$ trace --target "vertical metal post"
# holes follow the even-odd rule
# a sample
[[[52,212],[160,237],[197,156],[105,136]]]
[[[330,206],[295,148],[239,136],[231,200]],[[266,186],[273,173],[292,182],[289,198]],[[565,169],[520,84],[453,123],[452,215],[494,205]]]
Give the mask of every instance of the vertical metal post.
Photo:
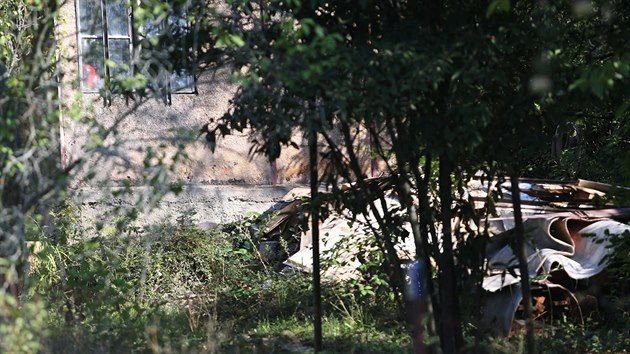
[[[370,125],[371,129],[368,129],[369,140],[370,144],[370,177],[377,177],[378,171],[378,161],[377,161],[375,152],[376,148],[376,142],[372,133],[370,130],[376,132],[375,125],[374,121]]]
[[[521,209],[520,191],[519,184],[519,176],[515,173],[510,174],[513,209],[514,211],[514,216],[516,239],[516,251],[519,262],[519,266],[521,283],[521,288],[523,295],[523,302],[525,315],[526,335],[526,352],[529,354],[536,354],[536,346],[534,332],[533,313],[531,291],[529,281],[529,273],[527,261],[527,256],[525,247],[526,241]]]
[[[320,265],[319,242],[319,210],[317,194],[318,194],[318,183],[317,152],[317,133],[313,130],[309,138],[309,153],[310,177],[311,199],[311,230],[313,250],[313,285],[314,307],[314,332],[315,352],[322,351],[322,324],[321,293]]]

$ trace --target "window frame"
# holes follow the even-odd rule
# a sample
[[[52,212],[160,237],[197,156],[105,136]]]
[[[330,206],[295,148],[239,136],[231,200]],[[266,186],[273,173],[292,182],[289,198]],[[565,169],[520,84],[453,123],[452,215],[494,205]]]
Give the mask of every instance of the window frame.
[[[83,93],[99,93],[102,87],[91,88],[85,87],[84,69],[83,71],[85,53],[84,50],[84,41],[100,41],[102,48],[102,56],[103,60],[101,69],[103,73],[100,79],[106,82],[112,78],[111,68],[106,64],[110,59],[110,40],[127,40],[127,51],[129,59],[127,76],[133,75],[133,66],[131,62],[133,50],[133,37],[132,14],[130,10],[130,0],[113,0],[124,3],[126,10],[125,22],[128,35],[110,34],[107,13],[107,5],[111,0],[92,0],[96,4],[98,1],[101,25],[101,29],[96,29],[94,24],[89,24],[92,28],[84,29],[81,16],[81,2],[90,0],[75,0],[77,36],[77,46],[79,77],[79,82],[80,88]]]
[[[133,29],[133,12],[131,4],[132,0],[75,0],[76,21],[79,89],[84,93],[99,93],[108,81],[112,79],[114,74],[107,64],[111,57],[111,51],[110,40],[117,41],[122,40],[127,42],[129,63],[115,63],[118,64],[127,64],[129,67],[125,75],[131,76],[139,70],[138,63],[134,63],[134,50],[143,50],[137,36],[147,37],[146,32]],[[161,92],[163,101],[170,106],[172,102],[171,94],[198,94],[197,81],[193,62],[184,74],[179,74],[174,70],[167,70],[164,74],[158,73],[161,77],[155,77],[159,87],[156,92]],[[101,52],[98,57],[102,57],[102,74],[98,78],[104,82],[94,88],[86,87],[84,68],[86,53],[84,44],[89,41],[95,41],[101,44]],[[125,4],[126,10],[125,22],[127,35],[110,34],[107,11],[109,3],[120,2]],[[100,29],[97,23],[90,23],[91,28],[86,29],[81,17],[82,3],[91,2],[98,5],[100,11],[96,18],[100,18]],[[187,19],[188,9],[184,9],[184,13],[179,19],[169,23],[169,18],[176,15],[171,13],[157,25],[163,30],[171,26],[178,26],[188,32],[191,27]],[[172,89],[177,74],[189,83],[180,89]],[[105,103],[111,103],[111,99],[108,94]],[[181,48],[184,53],[192,45]]]
[[[197,81],[194,62],[185,64],[189,67],[185,70],[187,74],[179,74],[172,68],[152,74],[146,73],[151,77],[152,81],[157,82],[157,87],[154,88],[156,92],[161,92],[164,103],[168,105],[172,103],[172,94],[183,95],[191,94],[198,95]],[[164,18],[159,19],[152,23],[150,22],[146,23],[140,28],[133,33],[136,40],[138,50],[142,50],[142,41],[149,39],[152,36],[158,36],[166,34],[169,28],[176,27],[181,29],[185,32],[191,32],[191,24],[187,19],[189,9],[185,8],[181,14],[169,11]],[[188,78],[191,83],[182,88],[173,89],[175,79],[175,75]],[[179,49],[183,54],[190,48],[194,48],[194,44],[181,46]],[[163,65],[162,68],[168,67],[168,65]]]

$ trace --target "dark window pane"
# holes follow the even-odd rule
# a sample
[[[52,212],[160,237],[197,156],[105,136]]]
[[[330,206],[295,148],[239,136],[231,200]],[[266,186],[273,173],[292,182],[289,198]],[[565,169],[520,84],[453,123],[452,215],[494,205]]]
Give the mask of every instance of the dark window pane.
[[[111,73],[114,78],[118,76],[125,76],[129,75],[130,61],[130,50],[129,46],[130,44],[129,40],[125,39],[109,39],[109,59],[115,63],[117,63],[115,67],[111,69]]]
[[[163,30],[163,26],[162,22],[158,22],[149,20],[146,20],[139,29],[139,35],[143,37],[150,37],[157,36],[161,34]]]
[[[127,2],[124,0],[107,0],[106,2],[108,31],[108,35],[124,36],[128,36],[129,32],[129,19],[127,7]]]
[[[152,72],[147,76],[149,80],[147,87],[158,95],[165,95],[167,91],[166,82],[167,84],[169,75],[165,70],[161,70],[157,72]]]
[[[187,24],[186,17],[185,13],[173,13],[168,16],[166,22],[171,34],[176,35],[181,35],[187,32]]]
[[[169,29],[169,34],[171,34],[177,42],[180,50],[171,55],[171,59],[175,68],[171,76],[171,92],[176,93],[189,93],[194,92],[194,79],[189,70],[190,67],[187,53],[189,46],[187,35],[188,33],[188,24],[186,18],[186,10],[180,7],[168,16],[166,23]]]
[[[194,90],[194,79],[192,75],[186,70],[181,70],[178,72],[174,72],[171,76],[171,91],[175,93],[192,93]]]
[[[104,55],[102,41],[101,39],[83,39],[81,43],[82,55],[81,82],[83,90],[94,91],[103,87],[104,67]]]
[[[103,30],[102,21],[102,17],[101,4],[100,0],[79,0],[79,10],[80,14],[79,25],[79,29],[81,34],[92,34],[101,35]]]

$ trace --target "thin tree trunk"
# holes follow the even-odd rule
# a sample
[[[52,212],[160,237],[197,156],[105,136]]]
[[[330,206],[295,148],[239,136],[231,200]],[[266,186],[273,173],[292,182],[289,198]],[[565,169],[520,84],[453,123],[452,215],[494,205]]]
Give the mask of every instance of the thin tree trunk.
[[[421,303],[415,309],[422,312],[417,314],[411,314],[412,319],[416,316],[421,317],[419,322],[411,322],[415,325],[411,332],[418,333],[423,333],[422,319],[423,321],[425,316],[428,319],[426,331],[429,336],[435,335],[435,325],[432,301],[432,297],[427,295],[428,286],[425,285],[429,283],[431,273],[426,271],[431,264],[427,261],[429,258],[425,251],[428,248],[424,245],[428,240],[422,237],[418,212],[414,204],[411,195],[411,189],[406,176],[400,176],[403,180],[400,185],[400,190],[402,194],[403,203],[406,204],[416,248],[416,259],[424,265],[418,269],[422,285],[420,289],[422,293],[420,299],[417,300]],[[424,345],[416,344],[416,353],[425,352]],[[428,351],[433,351],[431,347]]]
[[[365,182],[363,178],[363,173],[358,158],[353,149],[353,139],[351,138],[350,129],[346,122],[341,121],[341,130],[350,163],[351,170],[355,173],[358,185],[371,195],[372,192],[369,187]],[[389,236],[383,233],[383,240],[387,253],[386,255],[392,267],[393,271],[392,275],[398,291],[404,290],[404,279],[400,270],[401,264],[394,244]],[[387,210],[385,205],[383,205],[383,215],[380,215],[373,200],[369,198],[368,203],[373,215],[382,230],[386,230],[388,223],[384,222],[390,215]],[[383,193],[379,189],[379,199],[383,200]]]
[[[5,204],[0,214],[2,220],[0,223],[0,259],[9,260],[9,264],[0,268],[0,286],[2,290],[11,294],[17,299],[18,293],[19,280],[22,275],[25,245],[24,228],[24,219],[23,214],[20,208],[13,206],[8,208]]]
[[[318,187],[317,152],[317,138],[316,134],[313,130],[309,139],[310,174],[311,202],[311,230],[313,250],[313,285],[314,307],[314,332],[315,352],[322,351],[322,319],[321,296],[320,262],[319,251],[319,210],[317,197]]]
[[[429,336],[434,336],[438,333],[437,324],[440,320],[439,315],[439,302],[438,297],[435,292],[435,288],[432,277],[432,267],[430,255],[432,250],[435,258],[439,256],[436,238],[435,224],[431,208],[429,202],[429,183],[432,175],[431,168],[432,158],[426,154],[424,169],[424,179],[417,165],[411,166],[417,188],[417,195],[420,206],[420,220],[422,237],[425,242],[423,245],[425,248],[425,262],[426,264],[425,271],[427,290],[431,300],[428,311],[431,315],[427,324],[427,328]],[[441,353],[441,348],[436,345],[428,348],[436,353]]]
[[[12,174],[4,172],[4,185],[0,186],[0,259],[9,260],[9,264],[0,268],[0,286],[4,292],[8,291],[17,298],[18,292],[18,279],[21,274],[22,261],[24,257],[23,253],[25,249],[24,220],[24,193],[22,180],[23,176],[22,170]],[[6,146],[19,153],[24,149],[24,137],[28,132],[22,130],[22,124],[23,116],[14,113],[12,117],[7,117],[17,122],[14,127],[9,127],[14,137],[10,140],[0,140],[0,146]],[[0,155],[0,162],[4,164],[7,160],[7,156]],[[18,112],[21,107],[16,104],[13,108]],[[6,166],[2,165],[2,170]]]
[[[458,336],[461,335],[461,330],[459,320],[457,316],[458,301],[456,296],[457,292],[454,270],[454,265],[451,222],[451,204],[452,200],[451,193],[452,188],[450,175],[451,171],[450,162],[444,157],[440,157],[440,163],[439,178],[440,190],[442,233],[442,245],[443,251],[439,257],[440,277],[440,291],[441,304],[440,308],[441,314],[441,329],[442,347],[445,353],[456,353],[458,349]]]
[[[526,330],[526,341],[527,353],[532,354],[536,353],[536,349],[532,313],[532,301],[529,280],[529,275],[527,263],[527,257],[525,245],[525,239],[521,208],[519,181],[518,175],[512,173],[510,177],[511,183],[512,198],[514,213],[516,240],[516,251],[519,263],[520,276],[524,307]]]
[[[420,267],[421,274],[417,275],[421,278],[422,288],[421,311],[417,314],[420,321],[418,325],[414,325],[417,329],[422,330],[426,326],[426,333],[428,337],[435,337],[437,334],[434,308],[433,304],[436,300],[433,293],[432,274],[430,258],[431,250],[429,243],[429,238],[426,225],[423,223],[422,214],[417,208],[413,199],[414,192],[411,187],[412,183],[416,183],[416,194],[419,188],[419,184],[425,182],[422,178],[415,180],[415,174],[409,174],[405,172],[400,161],[394,166],[390,165],[387,159],[385,150],[383,149],[378,132],[376,130],[376,126],[373,122],[369,126],[373,153],[377,153],[382,159],[390,174],[397,173],[400,177],[398,185],[400,189],[401,201],[402,205],[405,206],[408,212],[416,250],[416,257],[419,262],[424,265]],[[418,171],[419,158],[414,155],[408,164],[411,170]],[[397,144],[396,134],[392,131],[391,125],[386,127],[389,133],[395,148]],[[427,348],[427,352],[436,354],[441,353],[439,346],[433,345]],[[415,343],[419,340],[424,338],[416,338]],[[412,311],[411,316],[416,315]]]

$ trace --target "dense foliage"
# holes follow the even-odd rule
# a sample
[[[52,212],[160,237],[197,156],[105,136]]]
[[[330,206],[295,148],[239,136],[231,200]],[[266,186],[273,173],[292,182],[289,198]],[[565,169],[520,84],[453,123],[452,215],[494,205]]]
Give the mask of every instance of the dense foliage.
[[[625,32],[630,25],[630,3],[621,0],[532,2],[503,0],[481,1],[256,1],[203,2],[147,0],[132,4],[136,28],[186,7],[190,31],[164,31],[156,37],[144,39],[145,54],[170,67],[195,62],[194,74],[223,65],[230,66],[240,87],[231,103],[230,111],[220,120],[201,129],[213,150],[218,137],[236,131],[252,132],[255,153],[265,154],[271,161],[304,138],[319,139],[320,180],[333,190],[333,198],[316,202],[374,217],[374,254],[363,267],[382,288],[372,293],[374,282],[352,284],[361,296],[378,295],[401,306],[404,283],[396,245],[406,238],[414,237],[417,258],[426,263],[429,295],[428,333],[445,353],[461,351],[471,344],[464,332],[478,315],[479,291],[469,298],[455,297],[464,289],[477,289],[484,270],[482,250],[487,235],[451,230],[450,218],[457,212],[465,220],[479,221],[459,187],[481,168],[491,177],[527,175],[568,179],[583,177],[627,185],[630,175],[629,98],[630,49]],[[257,313],[267,317],[270,302],[275,314],[294,315],[301,321],[311,303],[302,296],[310,290],[303,281],[289,281],[258,267],[252,241],[237,238],[237,246],[223,236],[213,238],[186,225],[142,236],[150,242],[137,242],[140,231],[125,229],[128,238],[113,237],[121,228],[86,231],[75,225],[83,240],[73,244],[65,237],[44,238],[43,260],[34,268],[37,281],[30,289],[33,301],[20,306],[13,296],[3,296],[6,341],[1,342],[7,350],[39,351],[40,345],[33,334],[46,328],[43,306],[62,308],[51,313],[53,333],[70,324],[71,331],[52,334],[51,350],[70,341],[78,348],[103,350],[186,350],[191,346],[206,351],[220,334],[208,326],[210,314],[242,323]],[[15,295],[25,253],[25,221],[61,199],[69,166],[62,170],[57,147],[60,102],[57,98],[58,70],[53,29],[59,5],[56,1],[9,1],[0,2],[0,207],[0,251],[4,288]],[[386,209],[384,191],[364,182],[370,158],[389,174],[402,208],[393,213]],[[133,98],[156,89],[141,75],[107,83],[101,93],[106,96],[121,92]],[[166,338],[186,336],[182,343],[160,343],[159,322],[173,321]],[[354,182],[347,193],[340,192],[338,181]],[[173,50],[180,43],[194,43],[190,51]],[[223,267],[229,261],[242,261],[243,267]],[[403,220],[412,223],[411,235],[401,227]],[[131,341],[112,342],[111,333]],[[348,312],[348,303],[342,301],[337,308]],[[220,304],[213,313],[208,304]],[[185,334],[182,321],[191,329]]]
[[[273,162],[285,146],[294,146],[298,138],[320,136],[319,154],[327,162],[320,180],[335,189],[340,178],[354,183],[351,195],[339,193],[338,205],[359,215],[372,213],[377,224],[376,241],[384,255],[383,268],[397,294],[402,290],[402,278],[395,246],[404,237],[414,237],[419,259],[436,262],[437,282],[429,285],[437,329],[429,320],[428,331],[440,335],[442,350],[449,353],[463,348],[461,301],[453,296],[462,288],[477,285],[479,278],[465,276],[466,270],[456,270],[456,257],[475,261],[466,265],[474,274],[483,274],[481,251],[485,236],[468,230],[466,236],[451,228],[450,219],[458,211],[465,220],[477,217],[457,188],[481,168],[491,176],[509,175],[514,179],[523,174],[561,178],[591,177],[614,182],[626,182],[628,161],[620,158],[619,150],[628,146],[627,78],[629,74],[628,49],[622,29],[629,23],[627,4],[620,1],[511,2],[494,0],[489,3],[474,1],[363,1],[353,2],[249,1],[232,3],[227,13],[212,13],[236,39],[225,50],[241,86],[223,120],[205,130],[209,143],[214,144],[215,136],[252,129],[256,152],[265,154]],[[385,205],[383,192],[362,182],[367,170],[361,159],[366,155],[379,158],[395,182],[395,188],[412,225],[413,235],[406,235],[391,213],[376,208]],[[441,226],[441,248],[437,247],[436,220]],[[460,245],[454,252],[452,235]]]
[[[263,261],[256,248],[260,235],[250,231],[253,224],[265,219],[250,217],[216,230],[203,231],[191,226],[184,214],[178,223],[157,225],[145,228],[130,227],[97,229],[82,225],[77,209],[62,207],[54,211],[54,229],[32,228],[38,241],[32,244],[30,286],[26,289],[29,300],[8,314],[18,325],[0,325],[0,347],[4,352],[81,353],[142,352],[157,353],[311,352],[313,348],[311,310],[313,303],[311,282],[308,275],[292,272],[281,274],[274,270],[275,261]],[[404,326],[398,321],[390,287],[366,277],[346,284],[328,284],[323,291],[325,353],[408,353],[411,348]],[[583,326],[566,317],[539,334],[541,353],[592,352],[621,352],[630,346],[626,335],[628,312],[617,312],[606,321],[591,319]],[[471,324],[466,324],[464,331],[464,353],[513,353],[523,351],[522,337],[500,338],[479,335]]]
[[[63,174],[60,170],[58,142],[59,102],[57,98],[57,72],[55,66],[54,28],[52,24],[57,15],[57,2],[29,4],[21,1],[5,1],[0,4],[0,260],[0,281],[4,290],[17,291],[18,274],[22,274],[26,250],[24,246],[24,221],[28,214],[52,201],[50,194],[56,194],[64,188]]]
[[[146,228],[131,227],[98,229],[82,226],[75,208],[65,207],[54,211],[54,229],[38,229],[38,242],[34,244],[29,295],[36,309],[27,308],[13,315],[27,325],[13,329],[11,340],[0,341],[0,348],[8,352],[31,352],[20,347],[24,343],[39,348],[40,352],[61,353],[82,353],[141,352],[164,353],[191,352],[210,353],[290,350],[291,346],[308,349],[311,335],[308,310],[312,304],[311,288],[308,276],[297,272],[284,274],[273,271],[274,263],[263,261],[255,244],[259,239],[247,230],[253,219],[228,225],[221,230],[203,231],[191,226],[185,214],[177,224],[154,225]],[[408,345],[403,327],[396,323],[391,301],[368,294],[355,294],[353,287],[330,287],[324,293],[327,313],[326,327],[331,330],[328,339],[335,344],[331,349],[343,351],[381,352],[385,351],[404,352]]]

